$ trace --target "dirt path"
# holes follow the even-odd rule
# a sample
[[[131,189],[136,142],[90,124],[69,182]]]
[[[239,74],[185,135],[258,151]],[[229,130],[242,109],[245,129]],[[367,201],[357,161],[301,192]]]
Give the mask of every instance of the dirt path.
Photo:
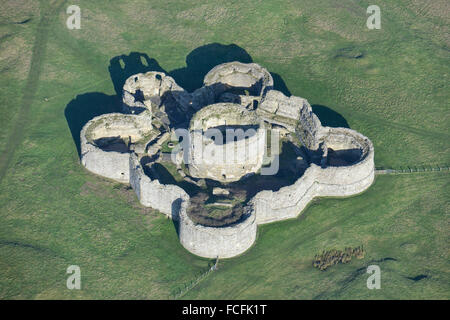
[[[41,16],[39,23],[36,30],[36,35],[32,51],[31,64],[29,72],[24,89],[24,91],[19,108],[17,119],[7,140],[3,151],[0,155],[0,182],[2,181],[13,158],[15,149],[22,141],[24,137],[24,129],[27,125],[29,120],[29,112],[37,90],[44,57],[46,52],[46,48],[48,39],[51,22],[57,17],[60,10],[65,1],[60,0],[55,3],[50,10],[45,11]],[[41,8],[41,12],[45,9]]]

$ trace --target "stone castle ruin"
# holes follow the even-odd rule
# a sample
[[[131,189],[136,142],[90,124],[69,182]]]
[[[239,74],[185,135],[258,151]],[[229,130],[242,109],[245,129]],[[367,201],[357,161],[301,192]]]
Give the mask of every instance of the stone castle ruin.
[[[190,176],[198,178],[207,178],[223,182],[237,181],[248,174],[255,173],[262,167],[266,137],[266,132],[263,121],[258,118],[255,113],[238,104],[232,103],[216,103],[203,108],[194,115],[190,123],[190,137],[188,166]],[[240,129],[243,137],[236,137],[235,141],[226,141],[227,134],[234,133]],[[217,138],[212,129],[217,129]]]
[[[370,140],[354,130],[322,126],[307,100],[294,96],[288,97],[273,88],[273,78],[267,70],[254,63],[231,62],[216,66],[204,77],[204,86],[190,93],[181,88],[171,77],[161,72],[148,72],[134,75],[127,79],[123,88],[123,113],[104,114],[89,121],[81,130],[81,162],[90,172],[131,185],[142,205],[154,208],[177,222],[180,242],[189,251],[199,256],[210,258],[230,258],[245,252],[256,241],[257,225],[297,217],[315,196],[349,196],[364,192],[374,181],[374,149]],[[279,174],[265,177],[263,170],[274,163],[277,157],[281,160]],[[226,136],[229,132],[240,133],[231,140],[217,137]],[[282,148],[273,143],[275,137],[280,137]]]

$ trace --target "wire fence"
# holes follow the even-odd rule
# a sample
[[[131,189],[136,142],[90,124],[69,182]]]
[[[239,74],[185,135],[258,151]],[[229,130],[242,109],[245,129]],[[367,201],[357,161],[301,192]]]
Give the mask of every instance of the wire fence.
[[[218,267],[218,263],[219,259],[217,256],[215,264],[209,268],[206,272],[202,273],[200,276],[188,283],[176,293],[173,297],[173,299],[178,299],[185,295],[185,294],[203,280],[212,272],[216,271]]]
[[[376,167],[376,171],[375,169],[376,174],[407,174],[425,172],[440,172],[447,171],[447,173],[450,169],[449,166],[443,165],[422,165],[420,166],[410,166],[395,168]]]

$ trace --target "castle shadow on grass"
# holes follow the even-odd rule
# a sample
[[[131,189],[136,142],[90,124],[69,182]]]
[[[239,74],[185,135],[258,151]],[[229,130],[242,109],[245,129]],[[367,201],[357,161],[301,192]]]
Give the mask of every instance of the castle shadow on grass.
[[[109,95],[98,92],[93,92],[81,94],[67,104],[65,111],[65,116],[78,152],[80,157],[80,133],[84,125],[93,118],[108,113],[121,111],[122,89],[126,79],[135,74],[153,71],[163,72],[169,75],[182,87],[190,93],[202,86],[204,77],[213,67],[220,64],[235,61],[252,64],[253,60],[246,50],[234,44],[226,45],[213,43],[196,48],[186,56],[186,67],[173,70],[169,72],[163,69],[156,60],[144,53],[132,52],[128,55],[122,55],[112,58],[108,67],[111,79],[117,95]],[[325,106],[313,105],[313,110],[317,115],[324,125],[348,127],[348,124],[342,116]],[[274,80],[274,89],[282,92],[288,96],[292,95],[279,74],[271,73]]]

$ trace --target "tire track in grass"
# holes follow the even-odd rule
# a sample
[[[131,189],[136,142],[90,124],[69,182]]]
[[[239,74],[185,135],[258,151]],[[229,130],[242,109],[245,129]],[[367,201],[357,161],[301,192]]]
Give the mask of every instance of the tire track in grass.
[[[57,1],[51,8],[43,13],[37,26],[35,40],[33,45],[30,69],[26,81],[23,94],[19,108],[16,121],[13,125],[12,129],[0,156],[0,182],[2,181],[13,158],[15,149],[22,141],[24,137],[24,129],[27,125],[29,120],[29,112],[37,91],[44,56],[45,56],[51,23],[57,16],[65,1]],[[45,10],[43,7],[41,10]]]

